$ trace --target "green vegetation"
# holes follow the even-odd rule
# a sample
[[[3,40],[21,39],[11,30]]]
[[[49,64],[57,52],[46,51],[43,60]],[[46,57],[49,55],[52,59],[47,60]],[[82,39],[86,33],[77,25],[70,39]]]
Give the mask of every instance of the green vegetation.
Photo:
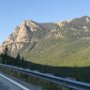
[[[66,25],[64,25],[61,29],[61,27],[54,23],[45,23],[41,24],[45,29],[45,27],[49,29],[47,30],[52,30],[48,32],[46,30],[45,36],[40,30],[38,33],[39,36],[42,35],[46,37],[42,37],[37,43],[33,44],[31,43],[28,47],[23,49],[23,50],[24,51],[19,53],[22,54],[26,60],[30,61],[34,63],[46,65],[55,66],[65,66],[74,67],[76,66],[81,67],[86,66],[90,66],[90,54],[89,56],[90,50],[90,24],[85,21],[86,19],[85,15],[84,17],[74,19],[69,23],[66,21],[62,23],[66,23]],[[30,49],[30,46],[34,47]],[[58,35],[62,35],[58,37],[57,37]]]
[[[90,54],[89,56],[90,50],[90,41],[88,40],[78,40],[74,42],[67,42],[63,41],[62,43],[62,40],[56,40],[52,39],[50,40],[43,40],[37,44],[38,45],[34,47],[31,51],[27,53],[27,51],[25,51],[21,54],[23,54],[25,58],[26,59],[35,63],[46,65],[57,66],[70,66],[74,67],[76,64],[78,67],[85,66],[89,66],[90,64]]]
[[[90,79],[88,78],[90,75],[90,67],[88,66],[80,67],[76,64],[78,63],[74,63],[75,66],[71,67],[67,66],[69,67],[65,66],[52,66],[37,64],[33,63],[29,61],[24,60],[24,58],[21,58],[19,54],[18,54],[16,58],[14,58],[10,56],[7,55],[7,53],[5,54],[1,54],[0,57],[0,62],[3,64],[7,64],[20,67],[27,68],[33,70],[37,70],[41,72],[46,73],[54,74],[54,75],[66,78],[69,77],[73,78],[79,81],[90,82]]]

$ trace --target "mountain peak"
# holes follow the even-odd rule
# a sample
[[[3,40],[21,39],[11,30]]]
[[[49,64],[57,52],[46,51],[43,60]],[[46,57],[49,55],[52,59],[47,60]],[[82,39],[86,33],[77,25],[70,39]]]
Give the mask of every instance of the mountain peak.
[[[40,25],[36,22],[32,20],[24,20],[22,24],[19,26],[23,29],[24,28],[30,29],[33,33],[33,31],[37,31],[37,27],[38,28],[40,29]]]
[[[81,17],[83,20],[84,18],[87,23],[90,22],[90,17],[88,16],[85,16]]]
[[[88,16],[81,16],[83,17],[73,19],[71,20],[76,20],[85,22],[90,21],[90,17]]]
[[[89,16],[83,16],[80,18],[90,18]]]

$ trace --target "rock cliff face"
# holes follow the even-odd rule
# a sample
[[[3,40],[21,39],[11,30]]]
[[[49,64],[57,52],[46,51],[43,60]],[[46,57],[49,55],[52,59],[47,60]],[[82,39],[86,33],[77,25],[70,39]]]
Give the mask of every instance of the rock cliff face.
[[[46,64],[46,61],[52,60],[53,62],[53,59],[57,60],[56,63],[60,59],[64,60],[65,58],[70,56],[75,52],[81,48],[85,48],[90,45],[90,17],[86,16],[84,16],[80,18],[77,18],[67,21],[51,23],[38,23],[31,20],[25,21],[15,28],[14,32],[4,41],[0,47],[0,51],[1,53],[5,51],[3,50],[6,48],[8,48],[8,53],[13,56],[18,54],[19,53],[24,56],[28,59],[32,59],[32,60],[37,62],[39,61],[41,63],[43,59],[44,64]],[[70,48],[72,48],[72,50],[67,50]],[[72,53],[69,52],[73,51],[72,52]],[[71,56],[69,59],[70,60]],[[81,45],[78,45],[79,44]]]
[[[6,47],[8,48],[9,52],[9,53],[13,53],[23,48],[24,46],[29,44],[32,40],[34,35],[33,36],[34,32],[38,32],[36,31],[44,29],[40,26],[40,25],[35,22],[30,20],[31,21],[24,21],[21,25],[16,27],[13,33],[4,41],[0,47],[0,52],[3,52]],[[34,39],[35,41],[35,38]]]

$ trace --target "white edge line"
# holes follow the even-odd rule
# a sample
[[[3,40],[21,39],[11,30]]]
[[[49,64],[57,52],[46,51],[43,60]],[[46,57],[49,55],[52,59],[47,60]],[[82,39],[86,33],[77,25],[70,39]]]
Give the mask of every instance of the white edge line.
[[[2,74],[0,74],[0,76],[1,76],[6,79],[12,83],[25,90],[30,90],[30,89],[24,86],[13,80],[9,78]]]

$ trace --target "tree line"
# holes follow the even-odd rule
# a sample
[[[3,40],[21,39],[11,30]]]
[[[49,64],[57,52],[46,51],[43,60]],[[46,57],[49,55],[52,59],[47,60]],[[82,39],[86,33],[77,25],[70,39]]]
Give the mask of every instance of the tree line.
[[[18,53],[16,57],[13,57],[8,54],[8,48],[6,47],[4,51],[5,52],[1,54],[0,57],[0,63],[2,64],[6,64],[19,67],[26,68],[33,70],[38,70],[43,72],[43,68],[45,68],[43,66],[39,64],[35,64],[31,62],[24,59],[24,57],[23,57],[19,54]]]
[[[87,67],[62,67],[52,66],[37,64],[33,63],[29,61],[27,61],[22,57],[21,57],[19,53],[16,57],[16,58],[13,57],[8,55],[8,49],[6,48],[4,52],[4,54],[3,52],[0,56],[0,63],[2,64],[6,64],[19,67],[26,68],[28,69],[40,71],[40,72],[53,74],[57,76],[64,77],[73,77],[77,80],[82,81],[90,82],[90,79],[88,78],[90,75],[90,67],[89,66]]]

